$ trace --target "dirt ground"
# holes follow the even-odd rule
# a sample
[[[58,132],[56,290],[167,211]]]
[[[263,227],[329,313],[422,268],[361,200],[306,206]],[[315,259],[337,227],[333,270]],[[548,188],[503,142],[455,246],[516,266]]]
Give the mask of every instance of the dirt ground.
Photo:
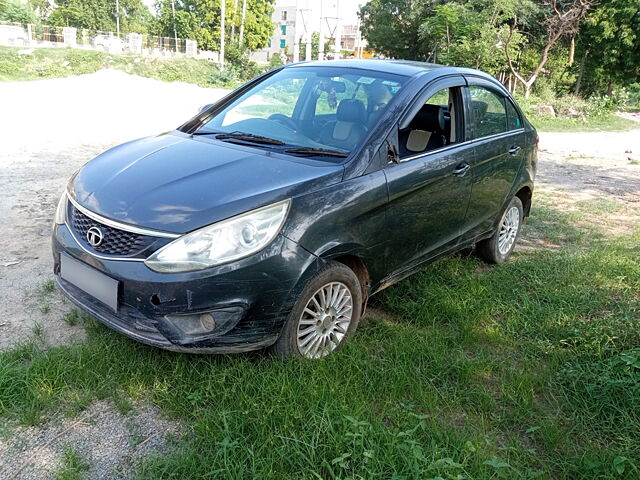
[[[90,75],[32,82],[0,83],[0,129],[2,141],[0,151],[0,211],[4,217],[0,239],[0,350],[34,339],[44,345],[58,345],[82,340],[84,333],[81,326],[64,321],[65,315],[72,306],[51,289],[52,267],[50,248],[50,228],[57,201],[69,176],[92,157],[109,147],[128,140],[173,129],[195,114],[199,107],[220,98],[226,91],[136,77],[118,71],[101,71]],[[570,208],[579,200],[609,198],[625,206],[603,221],[603,227],[624,234],[640,223],[640,126],[637,131],[593,133],[544,133],[540,135],[539,170],[536,189],[552,196],[558,204]],[[10,478],[12,466],[20,465],[29,458],[33,460],[16,478],[50,478],[60,463],[60,454],[68,444],[88,457],[93,465],[88,473],[88,478],[110,478],[111,472],[127,469],[132,455],[143,453],[132,439],[147,433],[127,431],[124,425],[133,422],[163,432],[157,439],[144,443],[144,454],[161,448],[176,426],[149,406],[136,406],[127,418],[111,406],[96,402],[86,412],[94,417],[79,425],[72,425],[76,420],[55,421],[31,429],[19,428],[6,440],[0,440],[0,476]],[[109,459],[92,458],[92,452],[112,443],[119,446]],[[70,434],[61,436],[67,444],[55,436],[70,427]]]

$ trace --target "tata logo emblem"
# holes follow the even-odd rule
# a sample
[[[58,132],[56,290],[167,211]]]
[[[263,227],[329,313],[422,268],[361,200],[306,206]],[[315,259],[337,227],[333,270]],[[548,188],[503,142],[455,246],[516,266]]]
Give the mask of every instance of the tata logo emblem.
[[[104,239],[104,234],[99,228],[94,226],[88,229],[86,235],[87,240],[90,245],[95,248],[101,245]]]

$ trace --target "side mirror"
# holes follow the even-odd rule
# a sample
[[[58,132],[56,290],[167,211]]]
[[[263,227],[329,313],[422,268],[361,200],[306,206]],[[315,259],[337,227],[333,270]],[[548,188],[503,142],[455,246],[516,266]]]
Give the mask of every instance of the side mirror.
[[[201,113],[213,106],[213,104],[206,104],[200,108],[198,113]]]

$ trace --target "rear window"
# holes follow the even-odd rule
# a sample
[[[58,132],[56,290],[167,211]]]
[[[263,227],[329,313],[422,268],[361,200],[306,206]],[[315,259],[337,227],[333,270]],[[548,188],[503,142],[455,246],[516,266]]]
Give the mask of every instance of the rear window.
[[[475,134],[474,137],[478,138],[503,133],[507,131],[507,116],[504,97],[480,86],[470,86],[469,89],[473,114],[473,121]]]

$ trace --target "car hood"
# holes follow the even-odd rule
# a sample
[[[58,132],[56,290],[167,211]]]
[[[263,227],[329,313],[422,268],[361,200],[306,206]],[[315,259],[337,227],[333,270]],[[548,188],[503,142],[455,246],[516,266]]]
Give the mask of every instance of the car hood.
[[[184,233],[243,212],[336,183],[342,180],[343,166],[304,159],[290,158],[249,147],[227,144],[175,132],[133,141],[113,148],[101,154],[84,166],[71,181],[70,191],[76,202],[93,212],[113,220],[141,227],[175,233]]]

